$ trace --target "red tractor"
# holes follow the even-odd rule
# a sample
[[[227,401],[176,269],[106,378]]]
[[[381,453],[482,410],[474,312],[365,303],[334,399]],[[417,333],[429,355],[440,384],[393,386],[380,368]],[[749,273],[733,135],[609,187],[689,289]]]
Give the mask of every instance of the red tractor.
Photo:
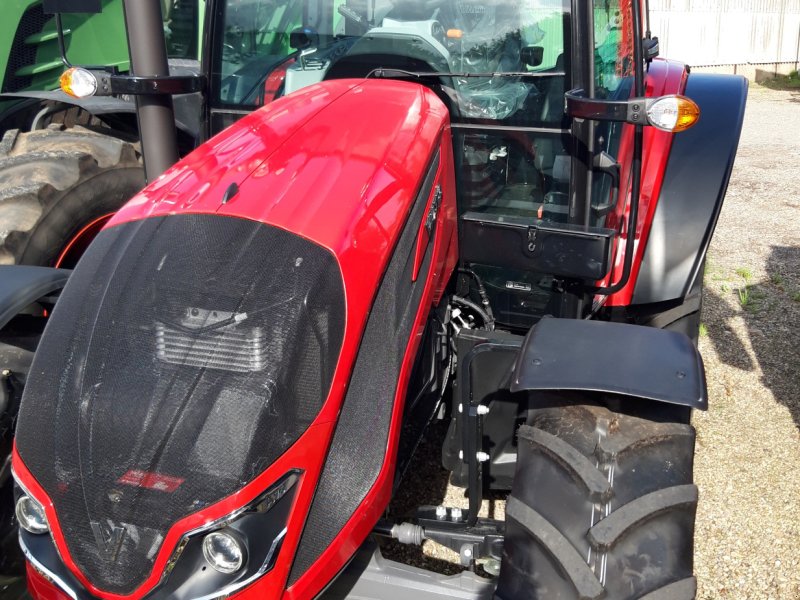
[[[29,351],[4,370],[2,391],[7,423],[17,429],[11,461],[15,515],[31,595],[40,600],[202,598],[404,598],[693,599],[693,533],[698,494],[692,478],[694,442],[690,411],[708,407],[703,365],[696,349],[704,258],[727,187],[740,132],[747,86],[741,77],[691,74],[685,65],[660,59],[640,2],[517,0],[208,0],[202,73],[168,75],[158,0],[127,0],[125,9],[134,75],[91,68],[68,71],[64,86],[77,96],[130,94],[136,97],[142,148],[150,184],[107,222],[72,271],[16,266],[0,270],[0,315],[16,334],[2,341]],[[465,488],[470,507],[421,506],[411,515],[388,510],[424,430],[435,419],[449,424],[440,455],[453,483]],[[465,571],[451,577],[386,560],[374,542],[380,537],[414,545],[430,539],[457,552]],[[171,95],[202,92],[201,144],[178,163]],[[480,500],[495,489],[508,492],[504,520],[479,517]],[[52,0],[58,10],[91,9],[92,0]]]

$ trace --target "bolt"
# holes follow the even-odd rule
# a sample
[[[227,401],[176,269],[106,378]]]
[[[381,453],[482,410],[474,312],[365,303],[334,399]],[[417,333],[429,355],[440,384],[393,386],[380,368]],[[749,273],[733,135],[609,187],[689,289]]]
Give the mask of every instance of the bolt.
[[[500,571],[500,562],[496,559],[490,558],[484,563],[483,567],[486,572],[490,575],[494,576],[498,576]]]
[[[470,557],[472,556],[472,550],[468,548],[467,547],[464,551],[464,556],[469,558]]]
[[[437,506],[435,512],[437,520],[442,520],[446,519],[447,515],[447,508],[443,506]]]
[[[490,455],[484,452],[477,452],[476,455],[476,459],[480,462],[484,462],[489,460],[490,459]]]
[[[681,371],[677,371],[676,374],[677,378],[682,379],[683,379],[686,377],[686,373]]]
[[[459,450],[459,451],[458,455],[460,460],[463,460],[463,450]]]
[[[7,378],[11,376],[11,371],[7,369],[3,369],[1,373],[2,377]]]
[[[450,509],[451,519],[454,521],[460,521],[462,518],[462,510],[459,508],[452,508]]]
[[[459,404],[458,407],[458,412],[461,413],[463,412],[463,404]]]
[[[477,405],[476,410],[478,415],[484,415],[489,414],[490,410],[489,406],[483,405]]]
[[[539,366],[542,364],[542,360],[539,358],[534,358],[532,361],[533,365],[538,366]]]

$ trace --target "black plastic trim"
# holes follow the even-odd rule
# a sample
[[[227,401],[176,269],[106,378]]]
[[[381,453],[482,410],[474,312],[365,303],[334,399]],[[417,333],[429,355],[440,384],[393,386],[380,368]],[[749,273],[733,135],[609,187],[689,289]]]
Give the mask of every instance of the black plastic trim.
[[[685,94],[700,106],[700,119],[692,128],[675,136],[673,142],[651,228],[633,295],[633,304],[645,304],[686,298],[698,276],[721,210],[733,166],[743,121],[748,85],[747,80],[741,76],[692,73],[688,79]]]
[[[603,278],[610,270],[612,247],[616,232],[611,229],[538,221],[506,215],[499,216],[467,211],[460,219],[461,231],[461,259],[467,263],[473,263],[552,274],[563,277],[595,281]]]
[[[586,320],[544,318],[527,334],[518,358],[511,384],[511,392],[530,390],[581,390],[624,395],[706,410],[708,405],[706,384],[702,358],[688,337],[680,333],[643,326]]]
[[[0,267],[0,329],[4,326],[25,307],[45,296],[60,290],[64,287],[71,272],[70,270],[33,266],[5,265]]]
[[[434,242],[428,244],[417,278],[413,279],[414,255],[421,225],[424,221],[429,199],[434,188],[441,159],[438,150],[433,156],[402,230],[396,242],[373,301],[335,429],[289,576],[288,585],[293,585],[319,557],[356,513],[377,479],[385,461],[389,442],[389,433],[399,376],[409,341],[414,334],[413,325],[422,307],[420,303],[432,266]]]

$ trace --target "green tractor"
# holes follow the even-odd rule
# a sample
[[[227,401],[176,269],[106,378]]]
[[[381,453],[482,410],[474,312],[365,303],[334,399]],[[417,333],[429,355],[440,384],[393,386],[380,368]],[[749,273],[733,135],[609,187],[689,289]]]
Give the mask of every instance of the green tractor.
[[[121,72],[127,72],[130,65],[121,0],[102,0],[103,12],[96,14],[66,14],[61,17],[61,36],[56,16],[47,13],[46,0],[5,0],[0,33],[0,244],[0,264],[23,264],[70,267],[106,219],[145,184],[134,101],[129,97],[80,102],[55,89],[65,68],[61,48],[72,63],[109,65]],[[204,0],[165,0],[162,4],[165,34],[172,69],[197,70]],[[183,146],[187,150],[194,146],[194,134],[191,130],[196,101],[179,102]]]

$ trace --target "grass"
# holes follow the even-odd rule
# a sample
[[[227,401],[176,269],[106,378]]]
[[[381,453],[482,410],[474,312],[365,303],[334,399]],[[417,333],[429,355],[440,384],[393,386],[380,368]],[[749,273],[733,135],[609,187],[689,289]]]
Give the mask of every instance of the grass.
[[[699,337],[707,337],[708,335],[708,329],[705,323],[700,323],[699,326]]]
[[[774,273],[770,276],[770,280],[774,285],[779,286],[779,287],[783,285],[784,281],[783,277],[778,273]]]
[[[746,285],[742,288],[737,289],[737,293],[739,298],[740,305],[745,309],[749,306],[751,306],[752,298],[750,292],[750,288]]]
[[[760,309],[761,301],[765,299],[765,295],[763,291],[751,288],[753,277],[753,273],[751,269],[747,267],[739,267],[735,269],[735,274],[743,280],[744,285],[736,288],[736,290],[740,306],[748,312],[755,313]]]
[[[772,79],[764,81],[762,85],[771,89],[782,90],[800,90],[800,76],[796,70],[791,72],[788,76],[777,76]]]
[[[752,280],[753,274],[750,268],[744,267],[740,267],[735,270],[735,273],[741,277],[745,282],[745,284],[749,286]]]
[[[792,299],[795,303],[796,302],[800,303],[800,292],[794,292],[792,295]]]

